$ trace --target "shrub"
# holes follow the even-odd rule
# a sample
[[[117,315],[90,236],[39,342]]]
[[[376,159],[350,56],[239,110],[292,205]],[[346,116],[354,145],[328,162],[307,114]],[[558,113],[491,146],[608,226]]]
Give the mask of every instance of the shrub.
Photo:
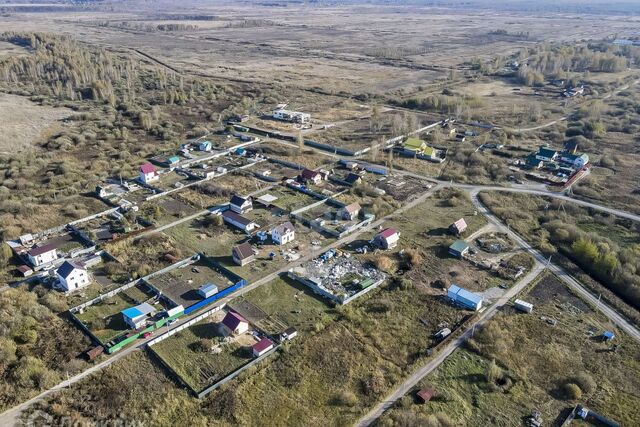
[[[589,373],[585,372],[579,372],[572,380],[584,393],[589,394],[595,391],[597,387],[597,383]]]
[[[375,264],[376,268],[384,272],[388,273],[392,273],[394,269],[394,263],[392,259],[385,255],[379,255],[375,260]]]
[[[336,395],[332,400],[335,405],[340,406],[345,406],[352,407],[358,404],[358,399],[356,395],[352,392],[347,390],[343,390]]]
[[[567,400],[579,400],[582,396],[582,391],[578,385],[574,383],[565,383],[562,388],[563,394]]]

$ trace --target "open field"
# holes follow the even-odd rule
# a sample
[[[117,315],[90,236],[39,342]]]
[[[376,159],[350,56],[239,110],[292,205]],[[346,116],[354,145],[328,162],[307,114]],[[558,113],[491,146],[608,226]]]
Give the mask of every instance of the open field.
[[[71,115],[72,111],[66,108],[57,108],[46,106],[40,106],[20,96],[0,93],[0,116],[3,120],[0,126],[0,155],[14,154],[25,151],[32,151],[37,144],[44,141],[53,134],[57,132],[64,126],[61,120]],[[9,56],[14,56],[10,53],[5,54]]]
[[[546,275],[522,299],[534,304],[534,313],[523,314],[509,308],[497,316],[474,337],[466,349],[457,351],[436,370],[420,383],[418,387],[433,386],[440,395],[425,405],[414,405],[414,395],[405,396],[398,406],[379,421],[380,426],[397,425],[404,419],[414,419],[419,423],[437,414],[444,414],[453,422],[471,426],[508,425],[529,415],[535,407],[542,412],[543,423],[560,423],[576,403],[580,403],[624,425],[636,425],[639,421],[637,412],[631,409],[639,404],[638,389],[638,367],[635,361],[639,350],[638,344],[620,332],[603,317],[570,292],[555,276]],[[566,395],[563,386],[572,382],[578,384],[581,396],[572,398]],[[616,337],[612,343],[601,342],[600,335],[605,330],[615,331]],[[541,317],[557,320],[556,326],[552,326]],[[617,345],[616,351],[611,351],[612,345]]]

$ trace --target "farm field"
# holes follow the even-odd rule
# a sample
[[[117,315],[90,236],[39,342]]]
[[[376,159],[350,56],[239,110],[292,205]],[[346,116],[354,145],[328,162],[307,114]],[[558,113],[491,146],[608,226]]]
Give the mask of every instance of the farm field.
[[[426,405],[415,405],[413,392],[403,398],[399,406],[388,413],[378,423],[383,426],[392,425],[410,417],[420,423],[443,414],[453,422],[471,426],[506,425],[529,415],[535,409],[539,409],[545,422],[561,422],[575,404],[579,403],[608,417],[623,425],[636,425],[639,421],[637,413],[630,409],[638,405],[638,365],[633,361],[640,350],[637,343],[616,329],[613,325],[574,295],[554,275],[545,275],[521,298],[535,305],[533,314],[521,314],[510,308],[499,314],[470,341],[465,349],[458,350],[416,387],[432,387],[440,394]],[[616,333],[613,343],[602,342],[600,336],[605,329]],[[577,394],[567,395],[567,383],[578,386]],[[552,319],[558,322],[555,327],[543,320]]]

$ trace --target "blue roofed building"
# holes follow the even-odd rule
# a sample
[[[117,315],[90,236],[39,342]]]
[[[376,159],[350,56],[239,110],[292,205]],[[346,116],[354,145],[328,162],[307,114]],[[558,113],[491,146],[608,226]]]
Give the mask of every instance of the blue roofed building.
[[[482,306],[483,300],[481,296],[466,290],[456,285],[451,285],[447,291],[447,296],[456,304],[468,309],[475,311],[479,310]]]
[[[201,151],[211,151],[212,147],[212,143],[209,141],[203,141],[198,144],[198,150]]]
[[[450,255],[460,258],[462,258],[466,255],[470,248],[470,246],[463,240],[456,240],[451,246],[450,244],[448,251]]]
[[[154,307],[147,303],[142,303],[137,306],[128,308],[122,311],[123,318],[126,324],[132,329],[138,329],[146,324],[147,319],[155,314],[156,311]]]

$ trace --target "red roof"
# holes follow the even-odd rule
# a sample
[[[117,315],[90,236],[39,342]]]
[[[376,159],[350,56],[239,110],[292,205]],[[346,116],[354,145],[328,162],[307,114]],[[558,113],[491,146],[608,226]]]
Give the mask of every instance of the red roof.
[[[253,350],[259,353],[264,351],[273,346],[273,342],[269,339],[265,337],[266,338],[263,338],[257,343],[253,345]]]
[[[236,312],[230,311],[226,315],[222,321],[223,325],[233,331],[242,323],[249,323],[246,319]]]
[[[436,395],[436,391],[432,389],[421,389],[417,394],[418,397],[424,402],[426,402],[430,400]]]
[[[461,232],[465,230],[467,227],[467,225],[464,219],[465,218],[462,218],[456,221],[452,224],[457,230]]]
[[[301,175],[304,179],[313,179],[317,176],[320,175],[320,172],[308,169],[304,169]]]
[[[156,170],[155,166],[148,162],[141,165],[140,170],[142,173],[147,174],[156,172]]]
[[[386,239],[396,234],[398,234],[398,231],[394,228],[389,228],[382,230],[378,235]]]

